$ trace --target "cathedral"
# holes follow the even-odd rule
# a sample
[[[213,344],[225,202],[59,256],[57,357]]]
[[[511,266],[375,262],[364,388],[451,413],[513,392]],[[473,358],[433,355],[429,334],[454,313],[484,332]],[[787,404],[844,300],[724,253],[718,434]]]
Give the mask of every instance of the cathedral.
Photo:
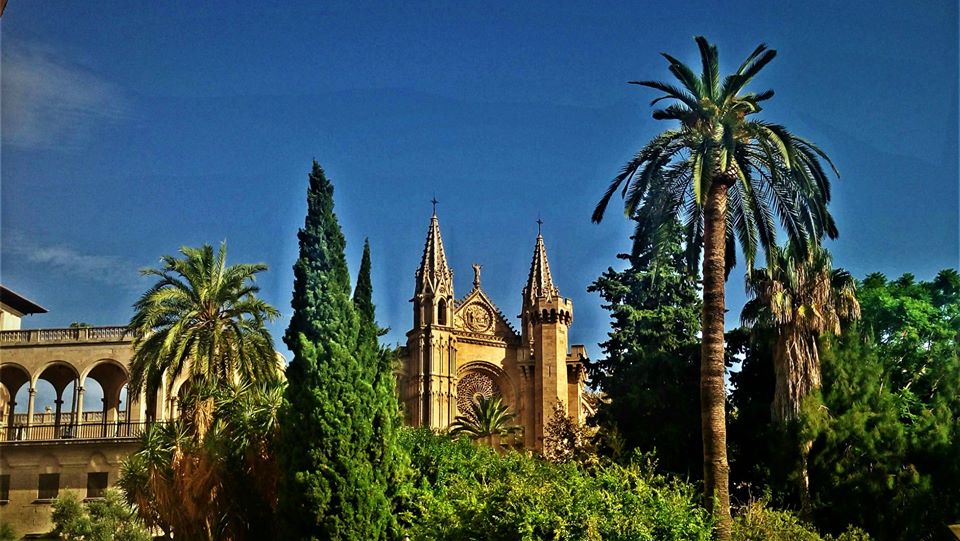
[[[473,289],[459,300],[455,297],[452,271],[446,259],[438,218],[434,209],[429,226],[421,263],[417,271],[413,307],[413,327],[407,334],[406,352],[398,376],[398,387],[409,424],[441,430],[451,426],[460,411],[468,410],[471,400],[481,397],[500,396],[522,428],[524,447],[542,450],[545,428],[558,402],[572,418],[582,423],[586,415],[584,362],[587,354],[583,345],[574,345],[568,352],[568,331],[573,319],[572,300],[561,297],[553,280],[542,235],[537,233],[528,280],[522,291],[521,327],[519,334],[481,287],[480,265],[474,265]]]

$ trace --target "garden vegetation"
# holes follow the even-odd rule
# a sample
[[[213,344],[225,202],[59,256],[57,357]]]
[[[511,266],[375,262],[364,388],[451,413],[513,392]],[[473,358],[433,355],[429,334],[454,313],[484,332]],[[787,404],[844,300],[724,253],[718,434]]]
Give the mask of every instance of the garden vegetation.
[[[257,298],[254,277],[264,265],[226,266],[226,248],[186,248],[149,273],[159,281],[136,303],[134,385],[171,392],[181,380],[178,421],[152,426],[123,467],[119,494],[85,504],[66,495],[55,504],[56,535],[66,539],[141,539],[144,531],[175,539],[464,540],[942,540],[960,513],[960,273],[948,268],[929,281],[872,274],[859,281],[835,267],[822,239],[838,234],[829,212],[829,159],[818,147],[775,124],[753,119],[773,92],[747,93],[746,86],[776,54],[761,44],[732,75],[720,79],[716,47],[697,37],[703,67],[700,75],[668,54],[669,70],[681,85],[642,80],[670,104],[653,117],[678,123],[649,142],[613,181],[593,215],[597,221],[618,189],[634,227],[632,251],[590,285],[610,314],[611,328],[600,357],[587,365],[597,414],[583,427],[559,408],[549,423],[543,455],[517,448],[515,414],[499,399],[479,401],[459,417],[449,435],[401,427],[394,373],[397,351],[382,346],[372,298],[371,249],[367,241],[353,289],[344,253],[346,242],[334,211],[333,184],[315,161],[308,177],[306,220],[300,232],[290,323],[283,339],[294,356],[281,379],[266,323],[278,312]],[[724,333],[724,292],[737,245],[746,257],[744,274],[750,301],[740,315],[746,326]],[[777,245],[778,223],[788,240]],[[762,251],[766,266],[754,265]]]

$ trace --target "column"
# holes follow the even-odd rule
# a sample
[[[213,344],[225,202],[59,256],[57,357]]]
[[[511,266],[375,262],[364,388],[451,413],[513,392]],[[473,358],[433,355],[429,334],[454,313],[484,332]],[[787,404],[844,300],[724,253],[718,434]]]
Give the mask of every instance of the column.
[[[36,390],[34,386],[31,386],[28,393],[28,413],[26,427],[26,439],[30,439],[31,433],[31,427],[33,423],[33,417],[34,413],[35,401]]]
[[[28,410],[27,425],[28,427],[32,426],[33,422],[34,411],[35,405],[35,399],[36,391],[35,387],[31,386],[28,392]]]
[[[63,400],[62,399],[62,395],[61,393],[55,401],[55,433],[59,435],[61,423],[61,417]]]
[[[9,409],[7,423],[7,431],[4,438],[10,440],[14,439],[14,419],[15,411],[17,403],[15,401],[12,395],[8,405]]]
[[[76,428],[75,429],[74,437],[79,437],[80,428],[83,423],[83,401],[84,389],[81,385],[77,385],[76,392],[76,401],[74,406],[75,424]]]

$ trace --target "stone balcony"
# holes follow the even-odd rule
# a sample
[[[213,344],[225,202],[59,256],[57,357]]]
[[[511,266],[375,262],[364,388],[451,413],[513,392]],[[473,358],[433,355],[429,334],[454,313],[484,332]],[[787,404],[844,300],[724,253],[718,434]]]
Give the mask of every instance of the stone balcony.
[[[129,440],[136,440],[148,426],[149,422],[126,422],[112,423],[98,422],[94,423],[87,422],[78,424],[63,423],[59,424],[47,423],[28,426],[19,425],[0,428],[0,446],[46,442],[55,442],[60,443],[77,442]]]
[[[82,343],[93,342],[120,342],[132,340],[132,336],[128,332],[128,328],[124,326],[106,326],[104,327],[88,327],[54,328],[0,331],[0,346]]]

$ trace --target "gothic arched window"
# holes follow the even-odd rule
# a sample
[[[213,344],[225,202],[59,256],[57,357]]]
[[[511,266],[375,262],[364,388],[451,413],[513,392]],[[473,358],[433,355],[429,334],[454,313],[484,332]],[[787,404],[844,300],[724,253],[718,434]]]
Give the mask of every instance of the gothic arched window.
[[[447,303],[445,299],[440,299],[438,303],[438,317],[437,321],[438,325],[447,325]]]

